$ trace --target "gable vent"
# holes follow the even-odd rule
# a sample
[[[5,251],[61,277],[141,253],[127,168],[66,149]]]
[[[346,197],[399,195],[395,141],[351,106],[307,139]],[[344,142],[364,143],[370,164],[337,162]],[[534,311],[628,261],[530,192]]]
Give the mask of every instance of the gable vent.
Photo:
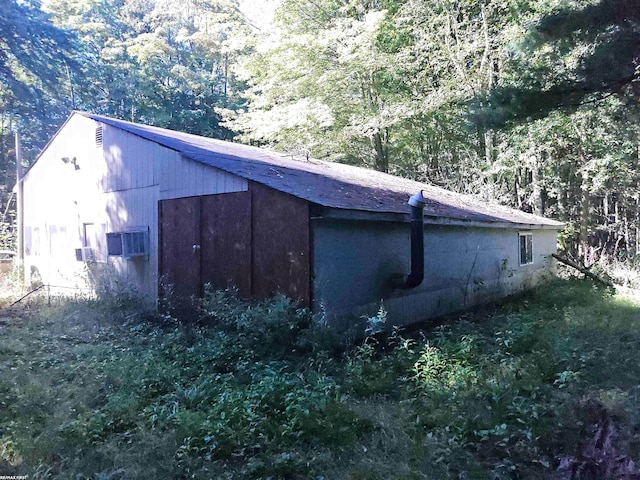
[[[97,148],[102,148],[103,144],[103,128],[101,124],[100,126],[96,128],[95,133],[95,143]]]

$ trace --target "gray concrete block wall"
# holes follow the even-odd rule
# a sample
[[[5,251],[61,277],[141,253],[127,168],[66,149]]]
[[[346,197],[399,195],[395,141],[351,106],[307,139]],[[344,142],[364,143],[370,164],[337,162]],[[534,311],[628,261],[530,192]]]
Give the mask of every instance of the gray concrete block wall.
[[[410,272],[410,234],[408,224],[319,219],[312,222],[313,242],[313,272],[314,310],[326,312],[328,322],[374,314],[383,302],[393,324],[404,324],[466,308],[527,289],[554,275],[556,266],[550,255],[556,252],[556,230],[533,230],[533,265],[519,265],[519,229],[441,226],[425,225],[425,279],[419,287],[409,290],[395,290],[390,286],[389,277],[393,274]]]

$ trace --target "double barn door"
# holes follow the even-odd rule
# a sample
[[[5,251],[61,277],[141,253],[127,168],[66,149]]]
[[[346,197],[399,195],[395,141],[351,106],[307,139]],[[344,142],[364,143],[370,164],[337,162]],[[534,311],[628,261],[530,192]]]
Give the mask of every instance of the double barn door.
[[[241,295],[248,297],[251,293],[251,212],[250,191],[223,194],[182,198],[161,201],[159,213],[160,233],[160,270],[162,282],[170,284],[174,294],[180,297],[201,296],[205,284],[209,283],[216,288],[236,287]]]

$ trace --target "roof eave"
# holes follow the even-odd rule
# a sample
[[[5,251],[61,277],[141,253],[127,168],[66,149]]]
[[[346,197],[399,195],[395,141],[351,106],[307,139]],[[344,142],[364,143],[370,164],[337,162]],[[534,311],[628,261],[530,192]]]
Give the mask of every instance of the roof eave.
[[[404,223],[409,223],[409,215],[401,213],[343,209],[327,206],[323,206],[315,204],[315,211],[312,213],[311,220],[324,220],[374,221],[381,222]],[[558,231],[564,228],[564,224],[559,222],[546,224],[538,223],[499,222],[468,220],[447,217],[443,217],[424,215],[424,224],[428,225],[451,226],[458,226],[470,228],[492,228],[518,230],[554,230]]]
[[[529,230],[553,230],[558,231],[564,229],[564,224],[558,222],[558,224],[529,223],[511,222],[506,221],[502,222],[467,220],[457,219],[445,217],[425,217],[424,223],[427,224],[449,226],[458,226],[482,228],[487,228]]]

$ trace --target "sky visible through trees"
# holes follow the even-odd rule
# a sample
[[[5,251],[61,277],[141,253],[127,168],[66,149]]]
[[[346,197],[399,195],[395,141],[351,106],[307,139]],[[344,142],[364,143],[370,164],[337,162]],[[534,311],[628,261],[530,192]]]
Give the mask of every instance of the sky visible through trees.
[[[566,251],[587,261],[603,253],[633,261],[640,253],[639,109],[640,0],[487,0],[480,2],[468,0],[239,0],[8,0],[0,13],[0,203],[3,213],[9,202],[15,171],[12,130],[23,132],[26,159],[31,161],[73,108],[226,140],[248,142],[298,155],[355,164],[427,182],[567,222],[561,245]]]

